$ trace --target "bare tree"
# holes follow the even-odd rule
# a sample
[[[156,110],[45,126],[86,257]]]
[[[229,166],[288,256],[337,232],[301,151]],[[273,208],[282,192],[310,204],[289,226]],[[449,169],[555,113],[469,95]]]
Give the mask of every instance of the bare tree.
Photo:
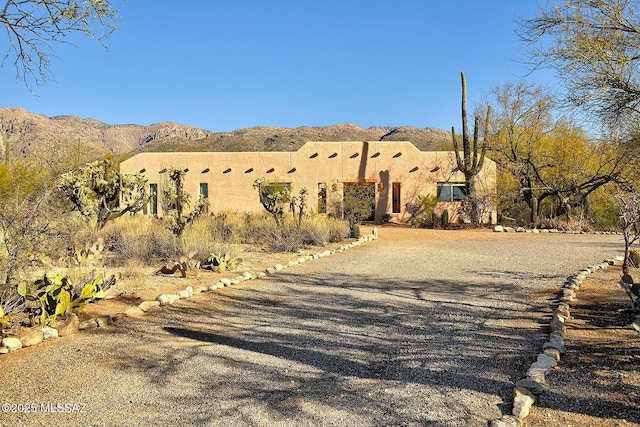
[[[637,2],[632,0],[564,0],[561,6],[543,7],[535,18],[520,20],[519,37],[529,45],[529,60],[534,69],[548,67],[556,70],[567,91],[566,99],[571,105],[583,107],[609,124],[615,124],[640,113],[640,13]]]
[[[52,77],[49,67],[54,53],[54,44],[74,44],[69,38],[76,33],[95,39],[106,48],[102,42],[117,30],[116,21],[119,17],[118,12],[113,8],[108,0],[8,0],[0,11],[0,21],[5,27],[8,47],[3,63],[13,57],[18,79],[22,80],[29,88],[31,80],[37,85],[46,84]]]

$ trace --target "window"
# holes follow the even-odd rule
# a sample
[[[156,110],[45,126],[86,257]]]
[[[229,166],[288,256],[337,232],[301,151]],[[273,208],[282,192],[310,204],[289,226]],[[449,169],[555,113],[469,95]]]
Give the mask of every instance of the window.
[[[290,191],[291,187],[291,183],[287,182],[277,183],[275,183],[268,182],[263,185],[263,191],[269,194],[285,190],[285,189]]]
[[[151,215],[157,215],[158,213],[158,185],[156,184],[149,184],[149,192],[148,213]]]
[[[466,189],[464,183],[437,183],[437,196],[439,202],[456,202],[464,200],[466,197]]]
[[[208,187],[208,183],[200,183],[199,192],[200,197],[207,198],[209,197]]]
[[[318,192],[317,196],[318,198],[317,200],[318,204],[317,209],[318,213],[326,213],[327,211],[327,192],[326,185],[323,183],[318,183]]]
[[[401,183],[397,182],[393,182],[392,185],[392,212],[395,213],[400,213],[401,211]]]

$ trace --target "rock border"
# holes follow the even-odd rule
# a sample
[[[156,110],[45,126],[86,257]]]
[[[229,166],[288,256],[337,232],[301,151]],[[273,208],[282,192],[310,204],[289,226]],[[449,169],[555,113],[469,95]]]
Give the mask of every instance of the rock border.
[[[564,343],[566,332],[565,322],[571,315],[571,307],[576,298],[576,294],[585,278],[595,271],[602,270],[616,264],[623,257],[617,257],[613,259],[606,259],[600,264],[592,264],[580,270],[567,278],[561,286],[556,298],[551,304],[552,316],[549,326],[550,330],[548,340],[542,345],[542,352],[537,355],[536,361],[531,364],[524,377],[516,382],[513,391],[514,399],[512,413],[490,422],[490,427],[518,427],[529,414],[531,408],[536,400],[536,396],[545,393],[548,389],[546,382],[546,376],[552,373],[554,367],[561,361],[561,356],[566,350]]]
[[[544,229],[527,229],[523,227],[518,227],[514,228],[510,226],[494,225],[493,232],[519,233],[540,234],[550,233],[553,234],[584,234],[607,235],[622,235],[622,232],[610,231],[593,231],[589,232],[572,230]]]
[[[145,300],[136,307],[132,307],[121,313],[96,317],[81,322],[76,314],[72,313],[60,326],[55,327],[47,326],[33,330],[20,337],[5,337],[0,342],[0,355],[5,354],[38,344],[53,339],[74,334],[79,331],[93,329],[108,326],[127,317],[138,317],[164,306],[171,305],[182,299],[188,299],[195,295],[206,292],[212,292],[225,287],[230,287],[244,281],[253,280],[276,274],[280,271],[306,262],[325,257],[354,248],[378,239],[378,228],[374,226],[371,234],[363,235],[353,242],[344,244],[337,249],[328,249],[311,255],[299,256],[285,264],[277,264],[261,272],[253,272],[247,271],[233,278],[223,278],[206,286],[202,285],[195,288],[189,286],[175,294],[160,294],[153,300]]]

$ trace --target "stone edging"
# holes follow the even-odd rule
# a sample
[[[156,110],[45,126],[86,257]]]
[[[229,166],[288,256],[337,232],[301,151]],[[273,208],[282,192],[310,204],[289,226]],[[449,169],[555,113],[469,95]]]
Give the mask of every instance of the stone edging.
[[[542,394],[548,390],[546,383],[546,375],[552,373],[552,369],[560,362],[561,355],[566,351],[564,343],[566,332],[565,322],[570,316],[570,309],[573,302],[576,298],[576,293],[585,278],[595,271],[607,268],[611,265],[616,265],[617,259],[608,259],[599,264],[593,264],[568,277],[561,287],[556,300],[552,304],[552,318],[550,322],[550,330],[549,339],[542,345],[542,353],[538,354],[536,361],[532,363],[526,373],[526,377],[517,381],[513,391],[514,398],[512,415],[505,415],[500,419],[491,421],[490,427],[517,427],[521,425],[523,419],[527,417],[531,407],[535,402],[536,396]]]
[[[81,330],[91,329],[108,326],[127,317],[138,317],[153,309],[172,304],[181,299],[188,299],[194,295],[234,285],[244,281],[257,279],[275,274],[284,269],[309,261],[321,258],[359,246],[365,243],[378,239],[378,228],[374,226],[371,234],[364,235],[354,242],[342,245],[337,249],[331,249],[311,255],[301,256],[285,265],[277,264],[263,272],[245,272],[234,278],[223,278],[207,286],[199,286],[195,288],[189,286],[175,294],[160,294],[153,300],[144,301],[137,306],[127,309],[124,313],[102,316],[80,322],[76,314],[71,314],[63,324],[56,328],[48,326],[34,330],[19,338],[15,337],[6,337],[0,341],[0,355],[15,351],[24,348],[39,344],[44,341],[73,334]]]
[[[526,229],[523,227],[519,227],[515,228],[508,226],[499,225],[495,225],[493,229],[494,232],[521,233],[531,233],[535,234],[539,233],[564,234],[586,234],[609,235],[621,235],[621,232],[609,231],[594,231],[590,232],[570,230],[546,229]]]

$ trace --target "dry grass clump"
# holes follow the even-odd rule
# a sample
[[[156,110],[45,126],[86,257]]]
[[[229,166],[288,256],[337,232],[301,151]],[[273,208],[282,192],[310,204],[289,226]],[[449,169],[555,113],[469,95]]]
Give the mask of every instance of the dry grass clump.
[[[340,241],[349,236],[348,224],[344,221],[321,215],[305,217],[299,227],[294,217],[285,217],[284,225],[280,227],[276,225],[272,217],[265,214],[254,214],[231,212],[196,219],[184,233],[182,246],[191,249],[197,249],[199,253],[214,253],[220,250],[212,248],[222,243],[227,244],[245,244],[256,245],[275,252],[294,252],[303,247],[311,245],[320,246]]]
[[[122,217],[109,223],[101,232],[105,242],[105,247],[109,248],[115,255],[116,263],[123,263],[128,259],[135,259],[148,264],[161,260],[174,259],[183,252],[180,243],[173,233],[158,220],[150,217],[137,216]]]

